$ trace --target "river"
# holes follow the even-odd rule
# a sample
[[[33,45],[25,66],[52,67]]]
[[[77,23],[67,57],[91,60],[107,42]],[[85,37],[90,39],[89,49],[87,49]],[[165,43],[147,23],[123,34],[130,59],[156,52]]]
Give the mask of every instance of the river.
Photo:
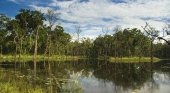
[[[10,84],[13,88],[17,88],[22,93],[27,93],[31,89],[35,90],[37,89],[41,90],[41,93],[170,93],[170,61],[165,61],[154,63],[153,64],[144,62],[134,63],[112,63],[104,61],[94,60],[81,60],[77,61],[55,62],[37,62],[37,67],[35,71],[33,62],[24,62],[20,63],[16,62],[4,62],[0,63],[0,88],[2,88],[3,84]],[[39,93],[38,91],[34,93]]]

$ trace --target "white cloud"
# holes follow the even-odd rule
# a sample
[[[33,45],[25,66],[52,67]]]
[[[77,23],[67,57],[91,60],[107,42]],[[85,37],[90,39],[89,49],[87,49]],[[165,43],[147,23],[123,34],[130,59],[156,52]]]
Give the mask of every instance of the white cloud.
[[[40,9],[44,12],[49,8],[53,8],[58,7],[59,9],[55,10],[61,12],[61,18],[64,20],[68,21],[70,23],[64,22],[66,23],[63,23],[67,30],[68,29],[74,30],[72,26],[76,23],[72,24],[71,22],[76,22],[86,28],[83,34],[85,34],[82,36],[88,36],[93,37],[99,34],[93,33],[90,32],[96,32],[101,33],[101,30],[98,31],[98,29],[96,30],[88,26],[93,26],[97,28],[108,27],[112,26],[113,27],[117,25],[121,25],[123,27],[136,27],[140,28],[145,25],[145,21],[149,22],[152,25],[158,29],[161,29],[165,22],[161,19],[167,18],[166,17],[170,16],[170,1],[168,0],[123,0],[127,3],[117,3],[113,2],[110,0],[90,0],[87,2],[79,2],[79,0],[60,1],[56,0],[52,0],[52,2],[48,4],[48,7],[36,6],[34,5],[30,6],[36,9]],[[90,35],[87,34],[90,33]]]

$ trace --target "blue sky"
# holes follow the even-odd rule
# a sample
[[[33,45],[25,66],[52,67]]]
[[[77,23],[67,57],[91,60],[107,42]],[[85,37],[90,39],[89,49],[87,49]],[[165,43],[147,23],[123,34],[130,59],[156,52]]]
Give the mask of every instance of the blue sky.
[[[85,37],[94,38],[98,35],[103,34],[101,29],[109,29],[110,33],[111,33],[115,26],[119,25],[123,28],[129,27],[131,28],[136,27],[141,29],[141,26],[145,26],[145,22],[151,23],[150,24],[160,30],[164,25],[170,23],[170,0],[1,0],[0,3],[0,13],[3,13],[10,17],[14,17],[17,13],[20,8],[25,8],[29,9],[38,10],[44,13],[47,13],[47,10],[50,9],[56,12],[60,12],[61,13],[60,17],[61,21],[60,21],[55,24],[60,24],[65,27],[65,31],[71,33],[74,37],[75,28],[74,28],[77,24],[81,26],[82,34],[81,32],[82,37]],[[44,23],[48,24],[47,22]]]

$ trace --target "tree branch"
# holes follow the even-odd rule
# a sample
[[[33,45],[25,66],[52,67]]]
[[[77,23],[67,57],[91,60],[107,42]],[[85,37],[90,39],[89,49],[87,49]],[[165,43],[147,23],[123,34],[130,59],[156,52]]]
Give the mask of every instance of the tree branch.
[[[169,45],[170,45],[170,41],[169,41],[166,39],[157,35],[152,33],[152,32],[154,29],[152,29],[152,26],[151,28],[147,22],[146,23],[145,27],[142,26],[142,27],[146,33],[152,37],[155,37],[159,39],[163,40]],[[170,35],[170,34],[168,34],[168,31],[170,33],[170,30],[167,28],[170,28],[170,25],[167,25],[169,26],[163,29],[167,34],[167,35]],[[151,32],[151,33],[149,32],[150,30]]]

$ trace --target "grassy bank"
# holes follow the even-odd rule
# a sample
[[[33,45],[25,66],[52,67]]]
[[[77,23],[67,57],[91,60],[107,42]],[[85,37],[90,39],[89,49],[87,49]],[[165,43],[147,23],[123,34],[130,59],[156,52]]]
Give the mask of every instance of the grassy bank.
[[[81,56],[71,56],[59,55],[55,55],[48,57],[47,56],[45,57],[42,55],[37,55],[36,59],[37,63],[39,61],[45,61],[43,60],[48,61],[72,61],[80,59],[88,59],[88,58]],[[109,57],[103,58],[105,57],[100,57],[96,59],[101,60],[107,60],[111,62],[126,62],[124,63],[128,62],[126,63],[137,62],[151,62],[151,61],[150,57],[140,57],[142,58],[136,57],[121,57],[123,58],[118,57],[114,58],[116,57]],[[4,55],[0,58],[0,62],[6,62],[4,61],[13,62],[15,61],[20,62],[33,61],[33,55],[21,55],[19,58],[19,55],[15,56],[11,55]],[[153,62],[157,62],[161,60],[163,60],[155,57],[153,59]]]
[[[27,87],[25,88],[21,88],[17,87],[17,85],[16,84],[6,83],[0,83],[0,89],[1,87],[0,93],[24,93],[22,92],[27,93],[44,93],[42,88],[38,87],[34,88]]]
[[[120,58],[116,57],[117,58],[113,57],[110,57],[109,60],[111,62],[126,62],[124,63],[128,62],[126,63],[140,62],[151,62],[151,58],[149,57],[140,57],[142,58],[136,57],[124,57]],[[154,57],[153,60],[153,62],[159,62],[161,59]]]
[[[42,55],[37,55],[36,60],[37,61],[44,61],[45,59],[45,61],[49,60],[50,61],[62,61],[73,60],[77,60],[82,58],[79,56],[71,56],[59,55],[55,55],[48,57],[47,56],[45,57]],[[15,56],[11,55],[4,55],[0,58],[0,62],[8,61],[9,62],[17,61],[20,62],[33,61],[33,55],[21,55],[19,58],[19,55]]]

